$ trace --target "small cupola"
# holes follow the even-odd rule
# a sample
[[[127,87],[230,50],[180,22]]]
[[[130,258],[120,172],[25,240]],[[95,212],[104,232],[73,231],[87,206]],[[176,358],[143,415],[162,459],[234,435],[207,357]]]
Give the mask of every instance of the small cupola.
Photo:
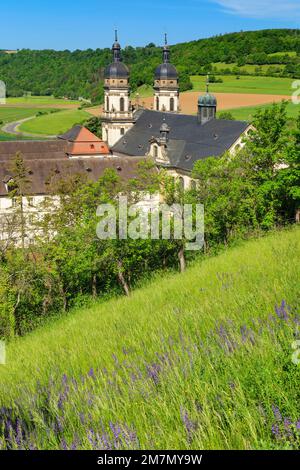
[[[204,124],[209,121],[216,118],[217,104],[217,100],[215,96],[213,94],[209,93],[209,74],[207,77],[206,88],[206,92],[205,94],[200,96],[198,100],[198,120],[199,124]]]
[[[169,138],[170,129],[164,118],[163,121],[163,122],[160,128],[160,142],[164,144],[165,144],[168,142]]]

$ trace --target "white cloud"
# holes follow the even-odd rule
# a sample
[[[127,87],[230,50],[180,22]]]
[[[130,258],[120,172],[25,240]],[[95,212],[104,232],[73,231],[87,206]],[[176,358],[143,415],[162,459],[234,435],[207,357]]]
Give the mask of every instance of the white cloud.
[[[263,18],[265,19],[276,18],[284,20],[294,20],[300,19],[300,4],[299,0],[212,0],[213,2],[222,6],[224,10],[228,13],[236,14],[240,16],[252,18]]]

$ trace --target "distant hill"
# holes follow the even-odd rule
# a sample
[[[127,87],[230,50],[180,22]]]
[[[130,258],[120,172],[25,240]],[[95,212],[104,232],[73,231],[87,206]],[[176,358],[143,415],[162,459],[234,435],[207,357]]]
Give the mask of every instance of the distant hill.
[[[272,29],[266,30],[232,33],[171,46],[172,56],[172,61],[178,68],[180,75],[181,91],[192,88],[189,75],[205,74],[208,70],[218,74],[218,70],[227,73],[261,73],[269,75],[300,78],[300,29]],[[74,99],[80,96],[99,102],[102,98],[102,83],[104,67],[111,61],[111,49],[106,49],[66,51],[43,50],[37,51],[24,49],[15,54],[0,53],[0,79],[7,83],[7,91],[10,96],[19,96],[28,90],[36,95],[47,95],[64,96]],[[123,49],[123,59],[129,66],[131,70],[131,85],[133,90],[144,84],[152,84],[154,68],[161,62],[161,48],[152,43],[144,47],[135,48],[128,46]]]

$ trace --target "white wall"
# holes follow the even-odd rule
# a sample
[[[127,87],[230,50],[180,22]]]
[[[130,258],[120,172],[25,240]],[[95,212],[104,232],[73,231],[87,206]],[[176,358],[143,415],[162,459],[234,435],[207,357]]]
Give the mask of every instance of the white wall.
[[[130,94],[128,87],[123,86],[119,88],[115,87],[105,88],[105,95],[104,110],[102,126],[102,139],[108,143],[109,147],[113,146],[133,125],[133,114],[131,110]],[[124,106],[121,112],[121,99],[123,99]]]
[[[178,93],[176,90],[172,91],[166,90],[158,90],[160,91],[155,91],[154,96],[154,102],[153,109],[158,111],[162,111],[171,112],[170,103],[170,99],[173,98],[174,100],[174,108],[173,112],[178,112],[179,110],[179,98]],[[159,109],[157,109],[157,97],[159,100]]]

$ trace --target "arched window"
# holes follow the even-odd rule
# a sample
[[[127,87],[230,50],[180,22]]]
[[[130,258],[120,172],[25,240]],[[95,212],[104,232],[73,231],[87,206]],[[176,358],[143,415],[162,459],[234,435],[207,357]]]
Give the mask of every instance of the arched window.
[[[174,99],[172,96],[170,99],[170,110],[171,112],[174,111]]]
[[[183,177],[179,177],[178,181],[179,183],[180,188],[183,190],[184,190],[184,179]]]
[[[158,158],[158,148],[155,144],[154,149],[154,157],[155,159]]]
[[[204,106],[202,113],[204,118],[207,118],[208,117],[207,113],[208,109],[205,107]]]
[[[190,183],[190,189],[193,191],[195,191],[197,187],[196,185],[196,181],[195,180],[191,180]]]
[[[106,103],[106,109],[108,113],[109,111],[109,99],[107,96]]]
[[[156,110],[159,111],[159,99],[157,96],[156,101]]]
[[[125,106],[125,101],[123,97],[121,97],[120,100],[120,111],[123,112],[124,112]]]

